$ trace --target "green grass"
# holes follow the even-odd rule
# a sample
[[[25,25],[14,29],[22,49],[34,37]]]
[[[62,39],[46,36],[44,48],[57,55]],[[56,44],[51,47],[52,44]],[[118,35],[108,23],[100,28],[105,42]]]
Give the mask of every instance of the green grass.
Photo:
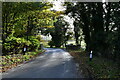
[[[89,56],[85,54],[87,53],[84,51],[79,50],[77,51],[69,51],[71,55],[75,58],[76,62],[77,60],[80,66],[80,69],[83,69],[83,74],[86,76],[84,77],[88,77],[90,73],[92,76],[92,77],[97,78],[120,78],[120,70],[117,63],[116,63],[111,60],[105,58],[94,56],[93,57],[92,61],[89,61]]]
[[[94,57],[92,61],[91,62],[89,61],[86,62],[92,70],[93,73],[95,77],[104,78],[116,78],[120,77],[119,74],[120,76],[120,69],[118,67],[117,63],[113,62],[112,60],[108,60],[104,58]]]

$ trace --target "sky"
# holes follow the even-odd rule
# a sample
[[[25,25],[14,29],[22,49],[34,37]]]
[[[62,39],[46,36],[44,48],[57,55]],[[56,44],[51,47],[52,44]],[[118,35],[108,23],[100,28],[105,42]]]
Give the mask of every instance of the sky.
[[[63,2],[62,1],[64,0],[59,0],[57,1],[53,1],[54,6],[53,7],[54,10],[59,11],[64,11],[66,9],[62,6]]]
[[[62,6],[64,3],[63,3],[63,0],[53,1],[53,4],[54,4],[53,8],[52,9],[57,11],[65,11],[66,9],[65,7]],[[74,26],[73,26],[73,20],[71,18],[66,15],[64,17],[67,22],[69,22],[70,25],[70,28],[72,28],[73,31]],[[72,32],[74,32],[72,31]]]

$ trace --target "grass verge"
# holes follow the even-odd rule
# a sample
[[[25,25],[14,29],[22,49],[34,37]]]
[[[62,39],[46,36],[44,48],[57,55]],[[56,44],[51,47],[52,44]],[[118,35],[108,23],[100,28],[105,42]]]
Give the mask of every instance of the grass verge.
[[[89,61],[89,55],[88,57],[87,52],[79,50],[80,51],[69,51],[69,52],[75,59],[79,65],[79,71],[83,74],[85,78],[91,78],[89,77],[94,78],[120,78],[120,69],[117,63],[112,61],[113,60],[111,60],[104,58],[93,56],[93,57],[92,61]]]
[[[16,54],[3,56],[0,56],[2,59],[0,62],[0,72],[5,72],[12,68],[13,68],[19,65],[20,64],[25,63],[34,59],[35,58],[37,58],[35,57],[43,53],[44,52],[46,51],[44,50],[39,50],[35,52],[28,52],[24,55],[20,54]]]

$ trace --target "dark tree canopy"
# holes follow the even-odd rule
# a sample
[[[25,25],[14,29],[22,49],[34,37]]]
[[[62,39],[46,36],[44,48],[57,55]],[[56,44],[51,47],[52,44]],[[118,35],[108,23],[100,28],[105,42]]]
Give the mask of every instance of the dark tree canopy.
[[[75,33],[76,43],[78,43],[80,35],[78,33],[80,28],[81,30],[82,28],[83,34],[81,35],[84,35],[84,39],[86,44],[86,49],[87,51],[91,51],[91,49],[94,53],[94,55],[102,55],[102,56],[116,60],[120,59],[120,56],[118,56],[120,53],[119,39],[119,35],[120,21],[119,23],[120,17],[120,5],[119,3],[107,2],[104,3],[100,2],[82,3],[78,2],[75,4],[70,2],[66,2],[65,4],[67,8],[66,13],[67,14],[68,14],[75,19],[74,24],[75,29]]]

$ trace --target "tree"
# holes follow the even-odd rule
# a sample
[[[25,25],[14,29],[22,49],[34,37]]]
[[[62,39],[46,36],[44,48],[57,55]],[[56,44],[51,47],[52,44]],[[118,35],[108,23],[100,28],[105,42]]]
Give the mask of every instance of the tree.
[[[53,15],[54,14],[54,12],[53,13],[52,12],[50,13],[50,11],[46,10],[49,9],[50,7],[52,7],[52,4],[49,3],[42,3],[42,2],[38,2],[37,4],[36,2],[28,2],[28,3],[25,3],[25,2],[15,2],[15,3],[9,2],[9,3],[3,3],[3,11],[2,12],[3,12],[3,18],[2,19],[3,19],[3,39],[7,38],[8,35],[13,34],[14,35],[14,33],[17,34],[17,31],[13,31],[16,30],[17,28],[18,32],[20,32],[18,33],[19,35],[15,35],[15,36],[25,35],[26,32],[25,30],[30,30],[28,31],[29,32],[29,34],[33,34],[31,32],[33,28],[35,29],[35,28],[40,26],[41,27],[42,26],[43,27],[44,25],[47,25],[51,18],[51,16],[55,16]],[[47,24],[42,24],[45,23],[46,20]],[[40,20],[38,21],[38,19],[42,19],[41,21]],[[48,17],[45,16],[50,15]],[[45,20],[42,22],[42,20]],[[19,33],[22,33],[22,34],[19,34]],[[39,17],[36,17],[39,16]],[[28,23],[29,23],[29,26]],[[45,13],[45,12],[47,12]],[[46,14],[44,15],[44,14]],[[51,21],[53,21],[51,20]],[[40,22],[38,23],[38,22]],[[37,25],[39,25],[37,26]],[[33,26],[35,26],[33,27]],[[40,14],[41,14],[41,15]],[[41,16],[41,17],[40,17]],[[40,17],[40,18],[39,17]],[[48,21],[49,20],[49,21]],[[48,25],[49,26],[49,25]],[[27,28],[28,28],[28,29]]]
[[[50,11],[49,7],[50,9],[52,6],[52,4],[48,2],[44,3],[46,2],[26,2],[28,3],[22,2],[18,2],[12,3],[14,2],[10,2],[6,3],[3,3],[3,12],[2,16],[3,20],[2,19],[3,23],[3,36],[2,34],[3,38],[2,37],[3,41],[3,50],[4,54],[7,54],[7,50],[9,53],[9,48],[10,46],[14,46],[15,47],[11,47],[10,50],[11,54],[14,50],[20,50],[22,49],[24,45],[29,46],[26,44],[21,44],[25,42],[21,40],[30,41],[29,42],[31,43],[28,50],[33,49],[33,50],[37,49],[40,43],[37,39],[36,34],[37,36],[39,29],[40,31],[41,27],[43,27],[47,28],[54,27],[53,25],[54,21],[53,18],[59,15],[60,12],[56,12],[56,14],[54,11]],[[20,40],[22,41],[18,44],[17,43],[17,48],[16,45],[14,43],[18,41]],[[13,44],[8,43],[13,39],[14,39],[14,40]]]
[[[115,44],[117,43],[118,45],[119,41],[119,34],[117,34],[119,31],[119,19],[120,19],[118,14],[119,14],[120,7],[119,9],[119,3],[106,3],[108,2],[102,3],[103,2],[99,3],[95,2],[89,3],[81,3],[77,2],[74,4],[75,3],[66,2],[65,4],[67,8],[66,13],[67,14],[68,14],[75,19],[74,24],[75,29],[81,28],[83,32],[84,38],[86,45],[86,51],[90,52],[92,49],[95,54],[96,55],[100,55],[109,58],[113,59],[114,58],[118,59],[117,57],[113,57],[113,55],[115,56],[117,55],[118,57],[118,51],[119,46]],[[76,42],[78,43],[78,35],[79,29],[78,31],[78,32],[75,30],[75,31]],[[116,45],[116,49],[115,47]]]
[[[68,41],[68,36],[70,35],[66,35],[68,27],[68,23],[65,21],[63,16],[59,16],[61,17],[58,17],[56,22],[54,24],[55,27],[50,31],[50,35],[52,36],[52,43],[54,43],[54,46],[57,47],[61,47],[61,45],[66,44],[67,39]]]

